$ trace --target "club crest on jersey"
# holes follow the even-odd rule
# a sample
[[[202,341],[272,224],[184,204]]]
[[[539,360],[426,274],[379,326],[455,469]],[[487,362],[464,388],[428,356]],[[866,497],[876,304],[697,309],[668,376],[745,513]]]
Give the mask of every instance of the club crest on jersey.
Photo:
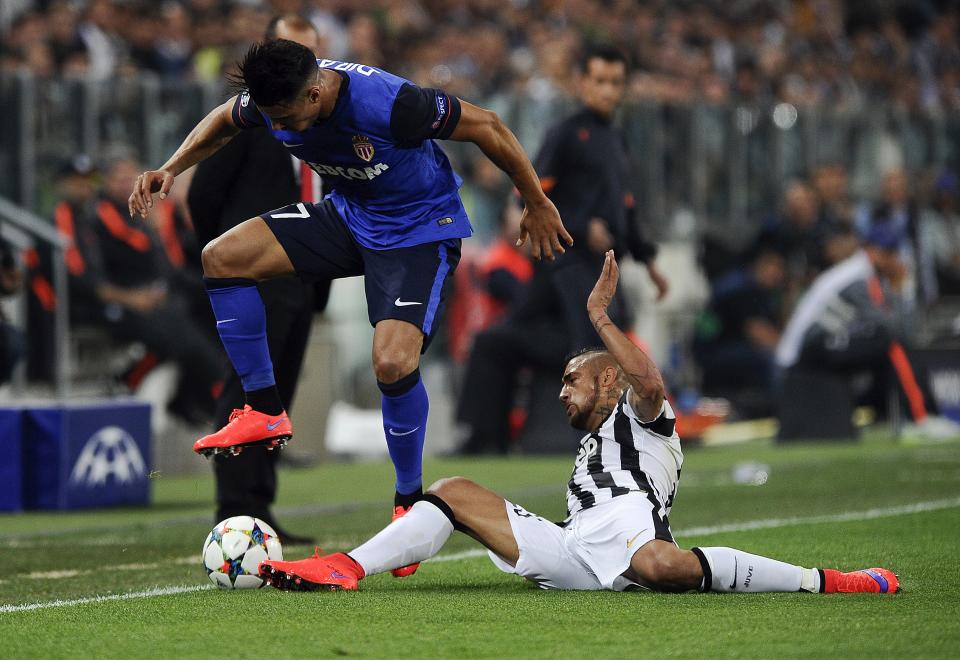
[[[370,162],[374,155],[375,151],[373,146],[369,139],[365,136],[357,135],[352,137],[353,148],[357,156],[366,162]]]

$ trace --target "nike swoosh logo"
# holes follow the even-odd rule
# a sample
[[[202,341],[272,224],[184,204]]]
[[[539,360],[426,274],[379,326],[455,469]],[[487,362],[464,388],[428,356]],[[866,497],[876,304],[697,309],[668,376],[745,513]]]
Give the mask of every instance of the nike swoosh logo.
[[[735,570],[732,583],[731,582],[730,589],[735,589],[737,581],[737,577],[738,565],[736,557],[735,558]]]
[[[395,306],[401,307],[403,306],[420,305],[423,303],[419,302],[403,301],[398,297],[395,301]]]
[[[390,428],[389,431],[390,434],[396,436],[405,436],[411,434],[416,431],[421,427],[419,426],[407,432],[396,432],[394,429]]]
[[[637,540],[636,539],[642,532],[638,533],[634,536],[634,537],[627,541],[626,545],[628,549],[632,546],[633,541]]]
[[[235,318],[231,318],[233,319],[218,320],[215,324],[219,325],[238,320]]]
[[[268,422],[267,421],[266,426],[267,430],[271,431],[277,428],[282,422],[287,419],[284,417],[272,423]]]
[[[304,143],[290,144],[284,141],[281,143],[286,147],[293,147],[302,146],[303,144]]]
[[[335,569],[331,574],[331,577],[337,579],[349,579],[349,576],[344,575]]]

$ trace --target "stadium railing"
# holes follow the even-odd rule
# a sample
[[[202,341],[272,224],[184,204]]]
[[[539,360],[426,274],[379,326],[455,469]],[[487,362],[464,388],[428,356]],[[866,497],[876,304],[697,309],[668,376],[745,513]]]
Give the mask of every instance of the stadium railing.
[[[924,173],[960,164],[960,117],[954,113],[907,109],[891,101],[865,102],[856,107],[795,106],[784,102],[711,104],[702,101],[676,103],[642,100],[628,102],[622,113],[624,131],[635,161],[632,186],[655,239],[683,237],[692,230],[711,233],[726,241],[748,241],[764,217],[777,208],[784,188],[791,179],[808,175],[817,164],[836,162],[847,166],[852,198],[859,200],[876,198],[883,169],[899,163],[910,173]],[[102,81],[67,79],[36,79],[24,73],[0,78],[0,102],[8,112],[8,120],[0,124],[0,170],[10,174],[0,180],[0,193],[41,214],[52,207],[52,172],[67,157],[82,152],[102,162],[118,155],[132,156],[146,165],[156,166],[172,152],[192,127],[215,104],[229,97],[225,84],[170,80],[148,73]],[[475,100],[500,112],[530,153],[536,153],[545,128],[573,108],[573,100],[562,95],[515,91]],[[453,160],[469,160],[476,155],[454,143],[444,143]]]

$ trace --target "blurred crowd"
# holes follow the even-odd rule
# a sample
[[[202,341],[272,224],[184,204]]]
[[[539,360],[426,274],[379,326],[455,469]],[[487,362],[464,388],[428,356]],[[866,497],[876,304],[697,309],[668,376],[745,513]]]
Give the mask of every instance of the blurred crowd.
[[[960,108],[960,48],[957,3],[950,0],[729,0],[605,0],[28,0],[4,0],[0,14],[0,72],[24,68],[39,76],[88,76],[102,80],[149,71],[168,78],[216,80],[250,43],[260,38],[271,13],[301,12],[317,26],[324,40],[320,50],[330,58],[386,67],[420,84],[443,87],[466,98],[479,98],[520,88],[541,99],[570,93],[577,51],[584,40],[610,42],[622,48],[635,63],[628,96],[678,103],[702,101],[712,104],[782,101],[798,106],[820,104],[849,109],[864,108],[877,98],[892,99],[902,108],[937,112]]]

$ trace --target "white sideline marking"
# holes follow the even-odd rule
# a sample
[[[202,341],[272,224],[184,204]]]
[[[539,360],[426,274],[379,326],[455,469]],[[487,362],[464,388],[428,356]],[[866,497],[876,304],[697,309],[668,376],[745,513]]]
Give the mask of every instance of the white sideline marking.
[[[722,525],[694,527],[673,532],[677,536],[699,536],[810,524],[857,521],[920,513],[960,507],[960,497],[851,512],[803,517],[762,519]],[[159,587],[141,591],[68,600],[59,600],[17,605],[0,605],[0,614],[112,601],[163,596],[213,589],[213,585]],[[472,549],[466,551],[437,556],[427,561],[434,562],[449,562],[486,556],[486,549]],[[192,556],[148,564],[128,564],[106,568],[124,570],[157,567],[163,565],[199,562],[198,558]],[[89,573],[93,571],[67,571],[33,572],[22,577],[56,579]]]
[[[98,603],[112,601],[163,596],[212,589],[214,585],[196,585],[192,586],[182,586],[158,587],[142,591],[102,596],[98,596],[68,600],[58,600],[18,605],[6,605],[0,606],[0,614],[52,608],[73,606],[90,603]]]
[[[793,517],[766,519],[712,526],[695,527],[674,532],[674,536],[699,536],[730,532],[737,532],[784,527],[795,525],[858,521],[941,510],[960,506],[960,497],[952,498],[852,512],[801,517]]]

